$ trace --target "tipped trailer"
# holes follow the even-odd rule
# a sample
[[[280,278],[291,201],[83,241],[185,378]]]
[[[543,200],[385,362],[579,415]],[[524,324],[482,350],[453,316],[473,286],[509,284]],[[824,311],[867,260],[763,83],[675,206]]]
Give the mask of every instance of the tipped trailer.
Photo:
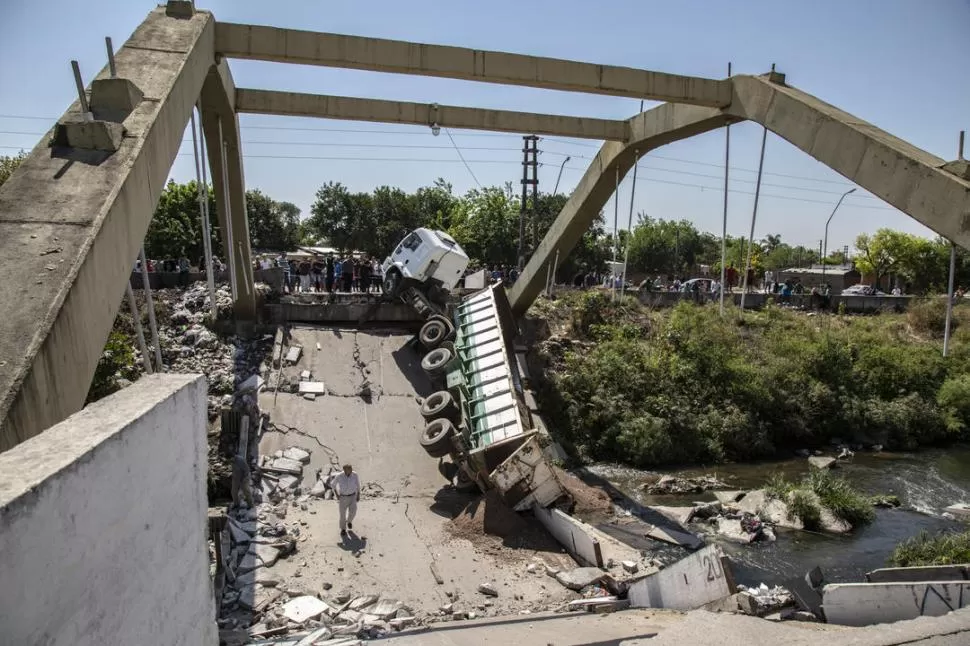
[[[519,511],[537,505],[545,507],[567,496],[543,450],[542,439],[524,402],[522,380],[514,359],[513,340],[519,334],[502,283],[487,287],[452,304],[450,296],[467,268],[469,259],[458,243],[445,232],[421,228],[410,232],[383,263],[385,296],[408,303],[426,319],[415,342],[426,353],[421,364],[438,390],[423,400],[421,412],[427,423],[418,440],[431,458],[450,457],[458,467],[457,484],[458,488],[498,489],[507,503]]]

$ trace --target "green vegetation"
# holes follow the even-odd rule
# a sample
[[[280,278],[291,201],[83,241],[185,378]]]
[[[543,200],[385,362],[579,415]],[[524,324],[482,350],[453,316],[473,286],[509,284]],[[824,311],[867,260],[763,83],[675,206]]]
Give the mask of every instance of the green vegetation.
[[[1,187],[26,158],[26,153],[22,150],[15,156],[0,155],[0,185]]]
[[[123,378],[131,380],[137,379],[138,372],[135,366],[134,341],[131,334],[126,328],[131,327],[119,318],[113,328],[97,365],[88,394],[86,404],[102,398],[119,390],[118,379]]]
[[[539,395],[559,437],[582,460],[616,461],[644,468],[667,464],[713,463],[768,458],[796,449],[826,446],[834,437],[850,443],[881,444],[891,450],[908,450],[967,438],[970,414],[970,325],[955,330],[949,359],[942,359],[940,342],[910,324],[907,315],[886,314],[869,317],[812,317],[773,306],[741,316],[732,308],[722,320],[716,307],[683,303],[670,310],[648,311],[633,297],[614,305],[607,294],[588,290],[533,307],[532,316],[541,318],[557,334],[539,347],[547,367]],[[820,481],[813,486],[849,519],[856,508],[840,486]],[[955,319],[970,322],[970,306],[955,307]]]
[[[898,567],[941,565],[970,563],[970,530],[960,533],[946,532],[934,536],[924,532],[897,545],[888,561],[890,565]]]
[[[821,528],[821,516],[823,508],[829,511],[835,518],[845,521],[854,527],[870,523],[875,517],[871,499],[859,493],[845,479],[835,476],[827,470],[813,470],[799,483],[789,481],[779,474],[772,475],[765,487],[768,496],[787,502],[791,517],[800,519],[807,529],[813,530]]]

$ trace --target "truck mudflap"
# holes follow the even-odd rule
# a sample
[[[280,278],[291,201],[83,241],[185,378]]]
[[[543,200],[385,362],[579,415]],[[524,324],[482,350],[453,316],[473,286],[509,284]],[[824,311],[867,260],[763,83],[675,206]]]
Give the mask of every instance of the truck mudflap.
[[[544,454],[540,445],[538,431],[529,433],[527,439],[505,460],[489,474],[490,481],[502,495],[505,501],[517,511],[525,511],[536,505],[547,507],[568,494],[556,475],[548,459]]]

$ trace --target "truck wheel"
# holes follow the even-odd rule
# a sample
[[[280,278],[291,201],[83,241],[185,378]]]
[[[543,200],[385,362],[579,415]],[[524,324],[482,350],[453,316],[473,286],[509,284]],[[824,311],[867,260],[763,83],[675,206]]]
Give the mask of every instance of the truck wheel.
[[[455,428],[451,421],[442,418],[431,421],[423,430],[419,441],[430,457],[439,458],[449,454],[452,449],[451,439],[455,432]]]
[[[420,412],[426,421],[430,421],[439,418],[445,418],[453,422],[457,421],[459,409],[454,399],[449,391],[445,390],[441,390],[434,393],[425,398],[421,406]]]
[[[402,281],[400,271],[393,267],[386,272],[383,282],[383,293],[392,298],[396,298],[400,289]]]
[[[446,322],[438,318],[434,318],[425,322],[419,333],[419,341],[429,350],[433,350],[446,338],[449,333],[449,327]]]
[[[424,370],[431,376],[438,376],[444,374],[447,365],[452,359],[454,355],[448,348],[438,348],[428,353],[422,360],[421,365]]]

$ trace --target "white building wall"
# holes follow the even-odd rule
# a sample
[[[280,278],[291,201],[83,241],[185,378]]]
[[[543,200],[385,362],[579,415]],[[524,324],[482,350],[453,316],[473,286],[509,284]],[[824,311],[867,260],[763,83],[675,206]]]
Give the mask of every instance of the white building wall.
[[[218,645],[207,546],[207,508],[206,381],[198,375],[153,375],[93,405],[0,455],[0,644],[67,646],[122,644]]]

